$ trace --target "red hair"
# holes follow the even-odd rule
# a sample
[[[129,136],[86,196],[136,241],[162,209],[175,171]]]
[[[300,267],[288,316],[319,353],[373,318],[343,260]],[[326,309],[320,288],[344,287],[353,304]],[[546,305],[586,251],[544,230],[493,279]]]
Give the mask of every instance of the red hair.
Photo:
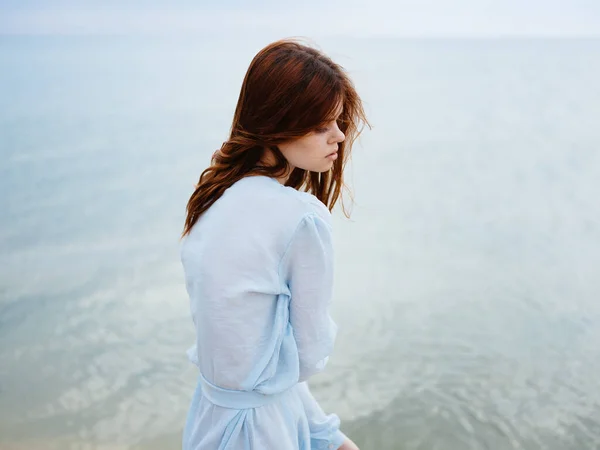
[[[228,139],[213,155],[210,166],[203,171],[195,190],[188,201],[183,237],[188,233],[201,215],[234,183],[246,176],[253,175],[282,176],[289,172],[289,165],[277,145],[303,136],[333,119],[339,104],[343,103],[343,112],[338,119],[338,126],[347,138],[338,146],[338,158],[329,171],[321,173],[294,168],[286,182],[286,186],[312,193],[331,211],[339,198],[343,185],[343,170],[349,158],[351,147],[362,131],[361,123],[370,126],[366,118],[361,100],[345,70],[321,52],[294,39],[284,39],[272,43],[261,50],[253,59],[244,78]],[[259,165],[266,149],[271,149],[277,163],[272,166]]]

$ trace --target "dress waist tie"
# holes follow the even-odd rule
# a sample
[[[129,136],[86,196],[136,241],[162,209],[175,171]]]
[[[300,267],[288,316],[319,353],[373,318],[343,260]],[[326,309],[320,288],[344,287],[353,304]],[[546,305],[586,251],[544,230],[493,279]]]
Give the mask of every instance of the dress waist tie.
[[[201,385],[203,395],[212,403],[219,406],[232,409],[247,409],[260,407],[275,401],[279,399],[286,394],[289,390],[273,394],[265,394],[255,391],[250,391],[234,390],[222,388],[215,385],[206,380],[201,373],[199,376],[199,382]]]

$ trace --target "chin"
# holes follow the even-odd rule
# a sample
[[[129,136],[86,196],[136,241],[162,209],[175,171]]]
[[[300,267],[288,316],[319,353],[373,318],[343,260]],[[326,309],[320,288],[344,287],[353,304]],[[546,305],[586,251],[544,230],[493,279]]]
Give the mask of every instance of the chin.
[[[327,172],[331,170],[334,164],[334,161],[329,161],[324,164],[318,167],[308,167],[296,166],[298,167],[311,172],[322,173]]]
[[[333,166],[333,162],[328,165],[320,170],[317,170],[317,172],[322,173],[330,171]]]

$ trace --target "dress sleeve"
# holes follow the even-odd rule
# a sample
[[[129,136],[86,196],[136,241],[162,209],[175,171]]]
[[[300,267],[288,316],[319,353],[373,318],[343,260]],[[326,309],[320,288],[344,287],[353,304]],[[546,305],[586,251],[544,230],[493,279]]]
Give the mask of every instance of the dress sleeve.
[[[283,273],[291,295],[290,302],[290,320],[299,355],[299,382],[305,381],[311,376],[323,370],[332,351],[338,329],[329,312],[333,289],[333,247],[330,221],[317,214],[311,213],[303,217],[295,231],[282,260]]]
[[[302,382],[297,385],[299,395],[302,400],[309,424],[311,441],[311,449],[322,450],[334,450],[339,448],[346,439],[346,435],[340,431],[340,418],[335,414],[325,414],[321,407],[311,393],[307,382]]]

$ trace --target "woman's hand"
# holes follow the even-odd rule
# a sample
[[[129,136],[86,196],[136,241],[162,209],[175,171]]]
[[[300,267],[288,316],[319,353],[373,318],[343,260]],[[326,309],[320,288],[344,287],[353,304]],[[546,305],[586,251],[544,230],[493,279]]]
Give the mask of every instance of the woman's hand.
[[[348,438],[346,438],[346,439],[338,449],[339,450],[360,450],[353,441]]]

